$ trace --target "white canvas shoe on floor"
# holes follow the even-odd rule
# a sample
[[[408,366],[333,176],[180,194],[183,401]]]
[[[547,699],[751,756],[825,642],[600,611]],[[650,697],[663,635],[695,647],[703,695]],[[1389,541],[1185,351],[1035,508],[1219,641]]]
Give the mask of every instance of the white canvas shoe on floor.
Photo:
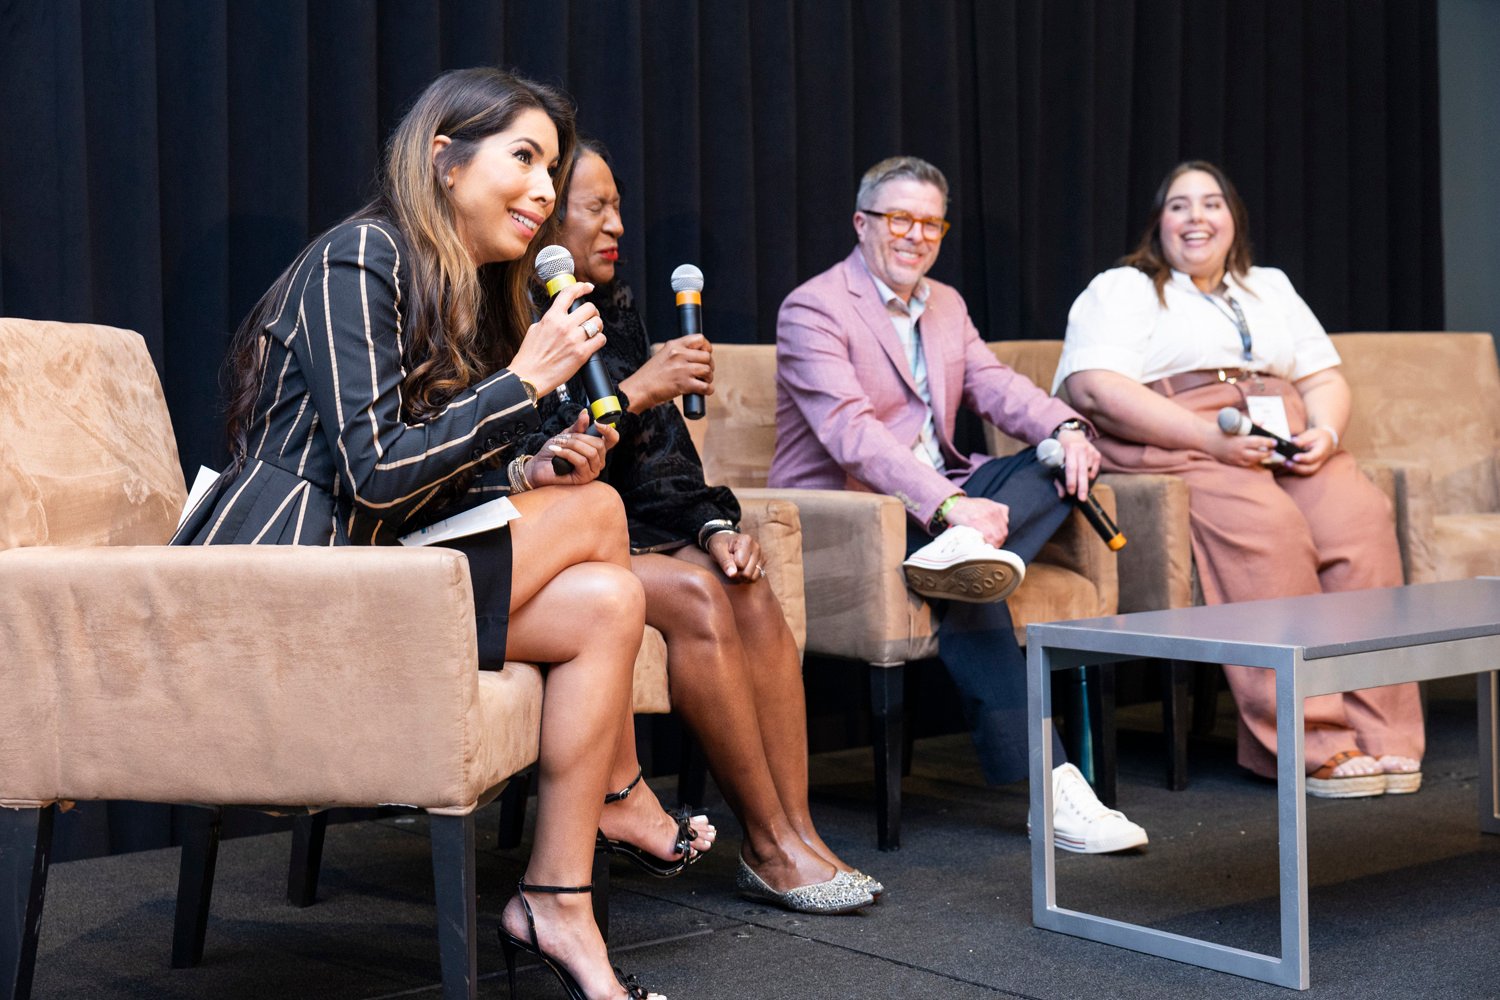
[[[1054,818],[1054,842],[1056,847],[1073,852],[1089,854],[1108,853],[1146,846],[1149,838],[1142,827],[1130,821],[1120,811],[1107,809],[1075,766],[1070,763],[1055,768],[1053,772]]]
[[[931,542],[915,551],[903,564],[908,586],[917,593],[927,597],[981,603],[1001,601],[1010,595],[1026,575],[1024,562],[1014,553],[989,545],[978,530],[964,525],[955,525],[946,529]]]

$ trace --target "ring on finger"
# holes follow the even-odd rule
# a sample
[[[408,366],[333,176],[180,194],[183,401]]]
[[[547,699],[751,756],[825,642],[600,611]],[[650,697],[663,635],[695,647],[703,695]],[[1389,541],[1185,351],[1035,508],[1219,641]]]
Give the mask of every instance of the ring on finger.
[[[597,317],[591,317],[580,326],[586,339],[590,339],[602,331],[602,321]]]

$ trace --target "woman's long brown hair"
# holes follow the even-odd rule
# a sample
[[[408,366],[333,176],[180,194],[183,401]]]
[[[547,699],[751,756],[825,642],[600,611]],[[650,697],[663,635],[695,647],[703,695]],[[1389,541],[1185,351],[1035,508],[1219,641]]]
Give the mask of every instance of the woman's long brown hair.
[[[437,412],[459,392],[511,360],[535,312],[529,289],[537,249],[556,240],[557,214],[549,215],[521,259],[477,267],[459,237],[444,177],[451,168],[467,164],[485,138],[505,130],[525,109],[543,110],[557,127],[559,160],[554,179],[555,191],[563,192],[574,160],[575,112],[571,99],[556,89],[491,67],[446,72],[426,88],[397,126],[387,143],[378,197],[345,220],[374,217],[391,221],[408,243],[410,270],[404,310],[405,417],[419,421]],[[236,331],[226,365],[229,445],[236,467],[243,465],[248,452],[248,426],[261,384],[264,330],[287,296],[300,256],[263,295]],[[434,159],[431,146],[438,134],[452,140]]]
[[[1206,161],[1193,160],[1180,163],[1169,171],[1157,190],[1149,223],[1136,248],[1117,263],[1122,266],[1134,266],[1152,278],[1159,301],[1165,307],[1164,287],[1171,277],[1172,269],[1164,254],[1160,233],[1160,222],[1171,185],[1183,174],[1196,171],[1207,173],[1217,181],[1229,207],[1235,228],[1235,234],[1226,261],[1226,269],[1237,278],[1244,279],[1253,263],[1249,235],[1248,212],[1234,185],[1220,168]]]

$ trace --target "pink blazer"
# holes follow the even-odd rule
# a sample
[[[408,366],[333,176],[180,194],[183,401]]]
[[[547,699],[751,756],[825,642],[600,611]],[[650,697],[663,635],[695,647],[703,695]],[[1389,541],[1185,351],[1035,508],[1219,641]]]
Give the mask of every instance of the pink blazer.
[[[777,322],[777,438],[768,483],[780,487],[854,489],[885,493],[899,498],[919,524],[928,524],[936,510],[988,456],[957,453],[952,437],[960,403],[982,415],[1015,439],[1036,442],[1046,438],[1058,424],[1079,414],[1000,362],[982,342],[959,293],[950,286],[933,281],[920,328],[938,439],[948,474],[940,474],[911,454],[926,415],[903,348],[857,247],[848,258],[795,289],[782,304]]]

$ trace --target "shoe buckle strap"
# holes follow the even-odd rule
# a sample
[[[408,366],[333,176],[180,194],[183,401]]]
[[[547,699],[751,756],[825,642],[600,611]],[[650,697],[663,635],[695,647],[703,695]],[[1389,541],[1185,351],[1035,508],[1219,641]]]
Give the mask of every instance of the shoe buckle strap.
[[[611,792],[606,794],[604,800],[605,804],[609,804],[620,801],[625,800],[636,786],[642,780],[643,774],[643,769],[640,769],[634,779],[623,789],[617,792]]]
[[[523,893],[530,892],[549,894],[576,894],[591,893],[594,887],[592,883],[580,886],[564,886],[544,885],[528,883],[522,878],[517,884],[518,890]]]

